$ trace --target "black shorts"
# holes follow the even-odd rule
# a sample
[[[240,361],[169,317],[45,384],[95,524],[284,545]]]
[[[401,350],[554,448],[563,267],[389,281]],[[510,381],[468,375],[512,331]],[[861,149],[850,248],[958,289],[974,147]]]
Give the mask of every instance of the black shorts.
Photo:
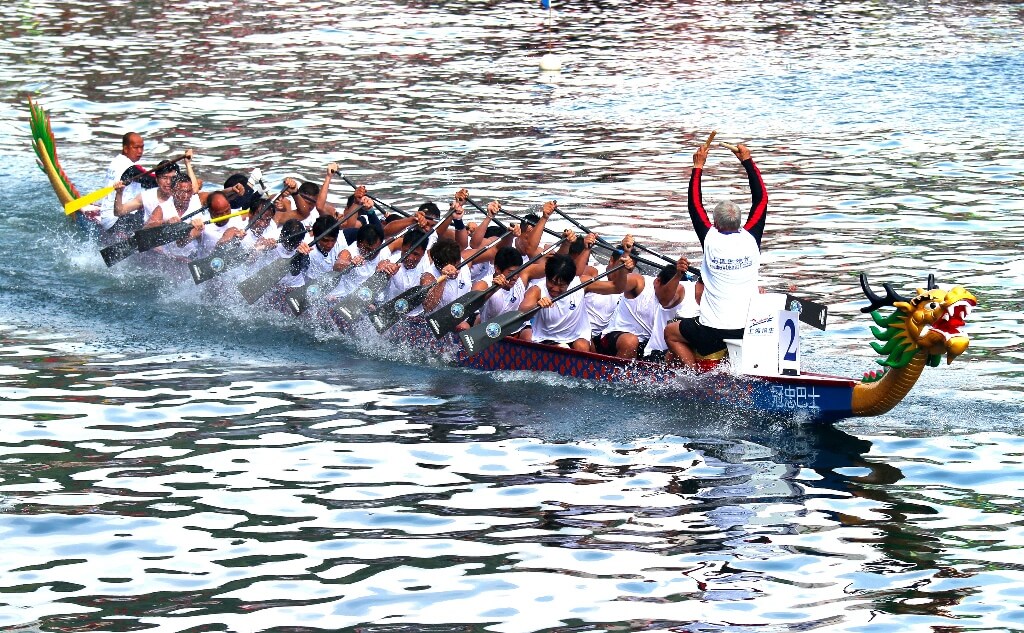
[[[594,339],[595,350],[601,354],[615,356],[617,352],[617,340],[627,332],[621,331],[614,331]],[[648,341],[646,338],[640,338],[637,353],[638,358],[643,356],[645,347]]]
[[[697,317],[680,319],[679,324],[679,330],[682,337],[699,356],[709,356],[726,350],[724,339],[742,339],[744,329],[719,329],[706,326],[700,323]]]

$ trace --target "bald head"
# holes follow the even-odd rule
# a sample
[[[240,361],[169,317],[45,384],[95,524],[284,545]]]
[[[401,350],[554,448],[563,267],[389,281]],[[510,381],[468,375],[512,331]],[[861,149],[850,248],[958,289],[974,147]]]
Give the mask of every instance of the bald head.
[[[144,141],[139,133],[129,132],[122,136],[122,153],[131,160],[135,162],[141,159],[144,149]]]
[[[231,206],[227,197],[222,193],[218,191],[210,194],[207,200],[207,204],[211,218],[216,218],[228,215],[232,212]]]

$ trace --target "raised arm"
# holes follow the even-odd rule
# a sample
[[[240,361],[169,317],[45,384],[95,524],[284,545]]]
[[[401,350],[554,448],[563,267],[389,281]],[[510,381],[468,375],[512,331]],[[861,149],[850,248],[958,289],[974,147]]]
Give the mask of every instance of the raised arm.
[[[492,201],[487,205],[484,219],[479,222],[474,228],[470,237],[470,242],[469,246],[473,248],[478,248],[483,244],[487,229],[491,221],[500,209],[500,204],[496,201]]]
[[[706,236],[713,224],[702,204],[701,177],[706,160],[709,148],[702,146],[693,154],[693,167],[690,178],[688,196],[688,209],[693,227],[702,246]]]
[[[544,203],[540,219],[532,228],[526,238],[519,238],[517,248],[528,257],[534,257],[540,252],[539,247],[540,242],[547,221],[557,207],[556,201],[549,201]]]
[[[733,151],[746,171],[752,199],[751,209],[743,228],[753,235],[760,248],[761,241],[766,221],[767,199],[767,192],[759,170],[752,159],[749,150],[742,144],[738,144]]]
[[[674,274],[666,283],[662,284],[656,278],[655,287],[655,294],[661,306],[666,309],[670,309],[676,306],[680,303],[681,299],[679,295],[679,283],[685,276],[690,264],[689,260],[685,256],[681,256],[677,261]]]
[[[123,191],[126,186],[121,180],[116,180],[113,185],[115,189],[115,194],[113,210],[115,216],[120,217],[139,209],[143,206],[141,193],[128,202],[122,202]]]

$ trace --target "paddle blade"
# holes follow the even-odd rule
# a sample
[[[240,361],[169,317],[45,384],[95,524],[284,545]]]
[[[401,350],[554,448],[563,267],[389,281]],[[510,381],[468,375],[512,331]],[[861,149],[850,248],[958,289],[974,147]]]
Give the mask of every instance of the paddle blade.
[[[70,201],[64,205],[65,214],[70,215],[90,204],[97,202],[114,191],[113,186],[100,189]]]
[[[290,269],[291,263],[290,258],[278,258],[258,271],[250,277],[244,280],[237,285],[238,290],[248,304],[254,303],[272,288],[277,285]]]
[[[532,316],[532,312],[513,311],[505,313],[486,323],[480,323],[460,333],[459,337],[465,350],[469,356],[473,356],[481,352],[506,336],[517,331],[523,323]]]
[[[315,281],[290,291],[286,298],[286,302],[294,315],[298,316],[305,312],[313,302],[321,300],[337,286],[341,278],[347,271],[332,271],[328,272]]]
[[[800,321],[825,332],[828,313],[828,306],[787,294],[786,297],[786,309],[798,312]]]
[[[370,318],[371,322],[380,334],[392,327],[414,308],[421,306],[433,285],[426,286],[420,285],[408,289],[391,300],[383,304]]]
[[[182,239],[188,235],[192,228],[191,224],[184,222],[164,225],[141,229],[135,233],[137,243],[139,252],[145,252],[154,248]]]
[[[245,261],[248,253],[240,245],[229,243],[231,245],[218,247],[207,257],[190,262],[188,268],[194,280],[197,285],[209,280]]]
[[[485,290],[470,291],[459,297],[449,304],[428,315],[427,322],[431,330],[437,338],[455,330],[460,323],[474,315],[497,289],[497,287],[492,287]]]
[[[351,293],[339,301],[335,307],[336,312],[341,315],[344,320],[350,322],[356,319],[374,299],[379,292],[385,287],[388,282],[389,278],[385,273],[377,271]]]
[[[138,251],[138,244],[134,234],[127,238],[104,248],[99,251],[106,266],[110,267],[119,262],[125,259]]]

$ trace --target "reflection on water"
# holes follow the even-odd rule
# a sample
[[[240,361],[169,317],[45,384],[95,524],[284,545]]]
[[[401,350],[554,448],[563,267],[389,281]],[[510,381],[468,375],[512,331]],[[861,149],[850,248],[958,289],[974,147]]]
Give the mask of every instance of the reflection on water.
[[[519,423],[510,400],[493,407],[479,377],[466,380],[462,393],[444,395],[400,387],[352,388],[376,371],[370,363],[340,381],[316,368],[299,366],[291,379],[261,367],[187,356],[118,358],[38,332],[5,331],[0,466],[5,577],[3,625],[37,622],[46,630],[80,630],[121,621],[181,630],[221,625],[225,630],[328,629],[382,622],[420,626],[501,623],[496,630],[535,631],[582,623],[637,629],[687,623],[810,626],[937,625],[957,616],[1012,623],[1022,569],[999,552],[1021,542],[1019,519],[1022,438],[998,433],[935,437],[854,436],[832,426],[733,420],[726,426],[688,434],[685,421],[667,406],[640,412],[659,416],[660,433],[602,440],[601,424],[567,442],[558,438],[566,427],[546,406],[559,395],[536,387],[529,423]],[[608,416],[626,415],[619,398],[603,399]]]
[[[533,3],[206,1],[185,6],[34,0],[0,6],[0,242],[5,264],[0,280],[0,628],[16,630],[494,630],[1012,629],[1024,621],[1021,569],[1011,554],[1021,546],[1021,431],[1022,154],[1016,145],[1022,96],[1021,11],[1005,3],[910,4],[556,3],[551,25]],[[317,181],[333,159],[381,198],[406,208],[466,186],[479,202],[495,198],[519,212],[550,199],[611,238],[630,232],[671,255],[697,252],[684,212],[691,149],[714,128],[723,141],[748,141],[768,184],[771,203],[762,272],[767,286],[789,286],[831,304],[830,332],[804,338],[809,369],[856,376],[873,365],[855,272],[908,289],[928,276],[970,287],[982,302],[972,316],[971,349],[952,366],[927,371],[905,403],[883,418],[818,428],[537,376],[487,375],[419,364],[362,340],[354,344],[129,265],[106,270],[92,246],[59,229],[59,209],[27,150],[26,97],[35,96],[52,112],[63,164],[83,192],[99,187],[102,169],[128,128],[146,135],[146,163],[194,146],[201,177],[212,183],[259,165],[273,182],[290,174]],[[716,151],[708,162],[706,199],[747,198],[746,182],[730,154]],[[562,73],[538,73],[541,51],[562,56]]]

